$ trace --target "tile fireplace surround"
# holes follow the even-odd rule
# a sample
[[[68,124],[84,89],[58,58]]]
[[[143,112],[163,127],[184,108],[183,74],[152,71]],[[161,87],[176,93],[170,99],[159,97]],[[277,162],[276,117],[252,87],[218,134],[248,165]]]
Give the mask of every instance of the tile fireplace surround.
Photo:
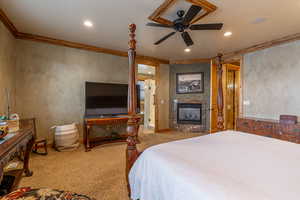
[[[199,63],[195,64],[171,64],[170,67],[170,114],[169,116],[170,128],[176,130],[183,132],[207,132],[210,127],[210,89],[211,85],[210,80],[210,63]],[[204,93],[179,94],[176,93],[176,74],[181,73],[190,73],[192,72],[203,72],[204,76]],[[202,107],[201,124],[197,123],[199,124],[189,122],[181,123],[177,123],[177,108],[179,103],[183,103],[190,104],[188,103],[202,104]]]

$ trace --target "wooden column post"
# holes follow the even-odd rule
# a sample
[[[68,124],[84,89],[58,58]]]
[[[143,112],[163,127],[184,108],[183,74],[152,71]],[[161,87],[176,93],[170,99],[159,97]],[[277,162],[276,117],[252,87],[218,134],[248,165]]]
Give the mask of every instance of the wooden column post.
[[[136,145],[138,143],[137,138],[139,123],[140,118],[136,115],[137,109],[137,101],[136,80],[135,69],[136,65],[135,61],[136,55],[136,44],[135,35],[136,25],[134,24],[130,24],[129,27],[129,31],[130,31],[129,35],[130,37],[128,54],[129,64],[129,72],[128,95],[128,111],[129,119],[127,125],[127,132],[128,136],[127,140],[126,159],[126,167],[127,185],[129,194],[130,196],[130,187],[128,179],[128,175],[131,168],[138,157],[139,155]]]
[[[136,25],[134,24],[130,24],[129,27],[129,31],[130,31],[129,35],[130,39],[128,44],[129,46],[128,54],[129,64],[129,69],[128,96],[128,114],[131,115],[136,115],[137,107],[136,96],[137,98],[136,83],[136,69],[135,71],[136,65],[135,61],[136,57],[136,42],[135,37]]]
[[[223,112],[224,104],[223,87],[222,74],[223,74],[222,63],[222,54],[218,54],[217,59],[217,74],[218,88],[217,103],[218,109],[217,126],[218,130],[220,131],[224,130],[224,116]]]

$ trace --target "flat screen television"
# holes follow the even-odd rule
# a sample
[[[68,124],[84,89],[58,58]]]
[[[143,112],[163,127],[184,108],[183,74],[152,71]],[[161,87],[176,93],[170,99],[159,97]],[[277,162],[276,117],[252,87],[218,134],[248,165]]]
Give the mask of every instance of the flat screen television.
[[[113,115],[117,115],[128,114],[127,110],[128,94],[128,84],[117,84],[107,83],[85,82],[85,112],[86,116],[98,116]],[[140,109],[140,89],[137,84],[137,113]]]

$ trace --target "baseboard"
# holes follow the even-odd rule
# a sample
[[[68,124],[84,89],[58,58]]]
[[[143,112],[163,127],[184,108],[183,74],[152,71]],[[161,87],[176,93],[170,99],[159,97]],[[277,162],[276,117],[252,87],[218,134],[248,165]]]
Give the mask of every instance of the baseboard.
[[[160,129],[155,132],[160,133],[161,133],[173,131],[172,130],[171,128],[166,128],[168,129]]]

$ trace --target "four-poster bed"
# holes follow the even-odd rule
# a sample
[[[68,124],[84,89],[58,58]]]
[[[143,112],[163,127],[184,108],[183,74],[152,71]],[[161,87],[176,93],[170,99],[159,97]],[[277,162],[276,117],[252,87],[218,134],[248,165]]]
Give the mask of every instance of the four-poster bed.
[[[224,131],[223,101],[222,68],[222,54],[217,55],[218,99],[217,97],[218,111],[217,125],[219,133],[161,144],[148,148],[142,153],[137,150],[137,136],[139,119],[136,114],[135,49],[136,45],[135,36],[136,25],[132,24],[129,26],[130,38],[128,55],[129,59],[129,73],[128,110],[130,117],[127,128],[128,134],[126,154],[126,172],[129,194],[132,199],[149,200],[166,200],[187,199],[196,200],[200,199],[219,200],[226,199],[233,200],[264,199],[269,200],[280,199],[298,199],[300,193],[298,188],[300,177],[300,160],[295,158],[300,158],[300,147],[296,144],[291,143],[266,137],[261,137],[253,134],[270,135],[261,133],[265,130],[272,131],[271,125],[261,126],[259,122],[255,127],[247,129],[247,125],[251,126],[251,123],[240,122],[237,129],[241,131]],[[280,134],[285,134],[284,131],[294,129],[289,125],[278,124]],[[261,128],[255,132],[256,126]],[[254,133],[249,134],[244,132]]]

